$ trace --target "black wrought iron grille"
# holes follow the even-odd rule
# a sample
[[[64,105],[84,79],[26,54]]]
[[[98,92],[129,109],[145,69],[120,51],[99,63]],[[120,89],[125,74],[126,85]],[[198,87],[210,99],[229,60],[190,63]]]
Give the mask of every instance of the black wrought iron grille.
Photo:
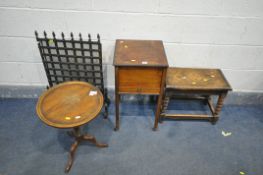
[[[65,39],[64,33],[61,34],[62,39],[57,39],[54,31],[52,34],[52,38],[48,37],[46,32],[44,30],[44,38],[39,37],[37,32],[35,32],[36,37],[38,44],[39,49],[46,73],[48,80],[50,88],[51,87],[62,82],[75,80],[88,82],[98,87],[102,91],[104,92],[103,72],[102,65],[102,52],[99,33],[97,36],[97,41],[91,40],[90,33],[88,36],[88,40],[86,41],[82,39],[82,35],[80,33],[78,39],[74,39],[73,33],[70,34],[70,39]]]

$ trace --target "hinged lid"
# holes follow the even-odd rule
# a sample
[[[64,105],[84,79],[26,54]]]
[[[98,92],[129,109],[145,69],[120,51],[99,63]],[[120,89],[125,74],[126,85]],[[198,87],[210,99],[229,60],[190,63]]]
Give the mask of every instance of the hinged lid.
[[[115,53],[114,62],[114,66],[147,66],[152,67],[150,66],[159,67],[168,67],[168,64],[163,44],[163,42],[159,40],[132,40],[118,39],[117,41],[116,39]]]

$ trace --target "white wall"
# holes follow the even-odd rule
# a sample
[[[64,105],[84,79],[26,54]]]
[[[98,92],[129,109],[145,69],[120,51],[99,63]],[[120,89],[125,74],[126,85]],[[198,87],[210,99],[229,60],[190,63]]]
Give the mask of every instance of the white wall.
[[[104,62],[108,72],[107,87],[114,87],[114,76],[112,64],[115,38],[142,39],[160,39],[164,41],[166,51],[170,66],[199,67],[207,67],[222,68],[235,91],[263,91],[263,1],[259,0],[142,0],[132,0],[128,1],[122,0],[44,0],[0,0],[0,85],[46,85],[47,83],[34,36],[34,30],[51,32],[52,31],[59,32],[64,31],[67,35],[71,32],[84,34],[91,33],[94,37],[99,32],[102,38]]]

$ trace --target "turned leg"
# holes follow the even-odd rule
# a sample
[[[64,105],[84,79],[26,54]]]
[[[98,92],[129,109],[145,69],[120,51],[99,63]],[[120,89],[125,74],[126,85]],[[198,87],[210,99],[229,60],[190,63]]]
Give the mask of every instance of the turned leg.
[[[219,117],[219,114],[222,108],[224,100],[227,94],[228,93],[223,93],[219,95],[217,102],[216,107],[213,114],[212,124],[215,124],[217,121]]]
[[[165,94],[165,98],[164,98],[161,110],[160,119],[160,123],[164,122],[163,121],[164,115],[165,117],[166,110],[167,110],[170,99],[170,97],[166,95]]]
[[[163,94],[161,94],[158,96],[158,100],[157,107],[155,117],[155,121],[154,125],[153,130],[156,131],[158,127],[159,118],[160,116],[161,106]]]

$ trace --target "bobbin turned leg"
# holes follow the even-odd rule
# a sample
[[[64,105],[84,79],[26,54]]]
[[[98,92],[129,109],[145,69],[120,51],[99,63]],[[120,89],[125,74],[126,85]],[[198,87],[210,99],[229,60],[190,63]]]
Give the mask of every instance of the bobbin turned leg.
[[[164,116],[165,118],[166,110],[167,110],[170,99],[170,97],[169,96],[165,94],[165,97],[163,101],[162,108],[160,116],[160,123],[164,122],[163,121]]]
[[[161,109],[162,103],[165,93],[165,87],[166,75],[167,71],[165,68],[162,73],[161,83],[160,92],[158,96],[157,106],[155,115],[155,119],[154,124],[153,131],[157,131],[158,127],[158,124],[160,119]]]
[[[223,93],[219,95],[217,102],[216,107],[214,111],[212,120],[212,124],[216,124],[216,121],[217,123],[219,117],[219,113],[221,112],[224,100],[227,94],[228,93]]]

